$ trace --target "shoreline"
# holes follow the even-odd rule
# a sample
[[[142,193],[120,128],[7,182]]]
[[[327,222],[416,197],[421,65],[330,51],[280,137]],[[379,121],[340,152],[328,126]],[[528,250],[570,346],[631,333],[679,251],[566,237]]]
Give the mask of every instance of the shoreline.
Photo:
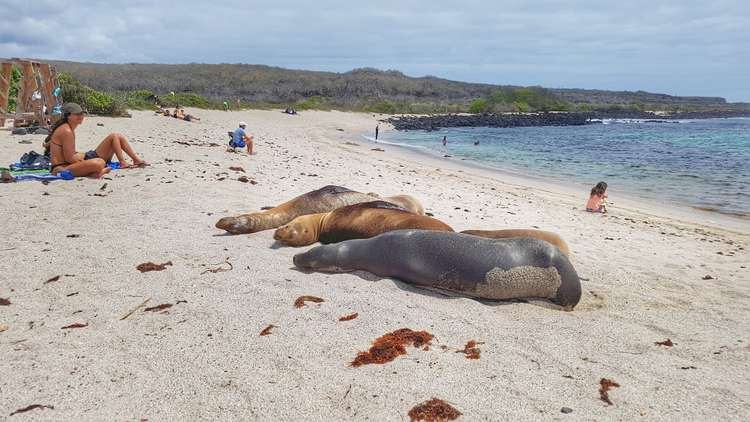
[[[0,184],[0,210],[9,223],[0,225],[0,373],[0,416],[37,404],[50,407],[30,410],[24,417],[55,420],[406,420],[409,410],[434,396],[451,404],[469,420],[560,420],[564,406],[578,419],[740,420],[750,404],[750,320],[749,234],[679,218],[671,208],[659,215],[619,198],[610,214],[586,214],[580,189],[566,191],[494,171],[469,169],[465,162],[433,159],[389,146],[371,144],[361,139],[383,115],[306,111],[295,117],[274,111],[225,112],[188,109],[202,119],[198,124],[136,111],[129,120],[88,116],[76,132],[77,149],[88,150],[112,131],[124,134],[150,167],[115,171],[100,179]],[[309,249],[276,245],[271,231],[229,236],[214,226],[221,217],[257,211],[326,185],[337,185],[385,196],[408,194],[418,199],[429,213],[458,231],[472,229],[534,228],[558,233],[570,247],[570,260],[582,282],[582,301],[570,313],[545,300],[489,301],[446,295],[361,271],[337,274],[297,271],[292,257]],[[428,348],[406,347],[407,354],[383,365],[350,366],[359,352],[368,350],[376,339],[403,327],[435,336]],[[0,163],[8,163],[33,148],[38,151],[42,136],[14,136],[0,130]],[[226,152],[226,132],[244,120],[255,139],[254,155]],[[621,385],[609,392],[611,406],[600,399],[600,382],[604,377]],[[472,340],[481,351],[479,359],[467,359],[461,351]],[[163,271],[139,272],[138,265],[171,262]],[[303,295],[324,299],[297,309],[293,304]]]
[[[449,163],[458,169],[480,172],[493,179],[508,178],[502,183],[509,183],[517,186],[542,190],[551,194],[562,195],[571,200],[580,202],[580,206],[585,205],[587,185],[576,182],[574,187],[553,179],[524,174],[496,167],[476,161],[454,157],[441,157],[430,150],[384,141],[376,141],[364,133],[360,137],[372,145],[385,145],[398,151],[412,163],[428,159],[436,165],[445,165]],[[750,234],[750,217],[744,217],[718,211],[705,210],[689,204],[670,201],[658,202],[648,197],[635,195],[631,192],[616,192],[617,202],[610,200],[611,212],[623,207],[629,211],[639,212],[664,218],[672,218],[686,224],[696,224],[708,227],[732,231],[738,234]]]

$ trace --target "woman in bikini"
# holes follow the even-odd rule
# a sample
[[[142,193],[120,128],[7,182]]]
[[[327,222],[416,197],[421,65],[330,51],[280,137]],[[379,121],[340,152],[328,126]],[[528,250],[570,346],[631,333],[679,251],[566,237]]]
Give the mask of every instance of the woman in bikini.
[[[600,182],[590,191],[590,197],[586,205],[586,211],[590,212],[607,213],[606,205],[605,201],[608,196],[607,193],[607,186],[606,182]]]
[[[120,163],[120,168],[127,168],[133,166],[142,166],[147,164],[134,151],[125,137],[117,133],[110,134],[102,141],[96,149],[85,153],[75,152],[75,130],[83,121],[84,117],[82,108],[77,103],[67,103],[62,107],[63,117],[53,127],[50,133],[44,141],[45,153],[50,159],[51,165],[51,173],[56,174],[67,169],[76,177],[86,176],[100,178],[111,170],[106,164],[115,155]],[[123,152],[133,160],[133,164],[127,164]]]

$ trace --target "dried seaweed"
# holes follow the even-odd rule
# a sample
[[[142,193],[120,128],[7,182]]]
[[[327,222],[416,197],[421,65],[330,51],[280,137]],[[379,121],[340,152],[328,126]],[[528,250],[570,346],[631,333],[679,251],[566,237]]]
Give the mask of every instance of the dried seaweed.
[[[669,338],[664,341],[658,342],[653,343],[656,345],[670,347],[674,346],[674,344]]]
[[[398,330],[385,334],[374,341],[372,346],[367,352],[359,352],[356,357],[351,363],[351,366],[356,367],[368,364],[383,364],[392,361],[398,356],[406,354],[406,344],[418,348],[429,345],[434,336],[426,331],[415,332],[407,328],[403,328]]]
[[[234,171],[241,172],[245,172],[244,168],[240,166],[230,166],[229,169]]]
[[[481,350],[475,346],[484,343],[480,342],[476,342],[475,340],[469,340],[466,344],[463,350],[456,351],[456,353],[464,353],[467,359],[479,359],[480,357]]]
[[[170,308],[174,305],[166,302],[165,304],[161,304],[153,307],[149,307],[144,309],[144,312],[156,312]]]
[[[307,305],[305,302],[310,302],[319,303],[324,302],[324,299],[318,297],[305,295],[306,296],[301,296],[296,299],[294,303],[295,308],[300,308]]]
[[[608,393],[609,390],[614,387],[621,387],[618,383],[610,379],[602,378],[600,381],[600,387],[599,391],[600,395],[600,399],[609,405],[613,405],[613,403],[610,399]]]
[[[3,306],[9,306],[11,303],[9,299],[5,298],[0,298],[0,305]]]
[[[36,409],[54,409],[54,406],[50,405],[46,405],[34,404],[23,408],[19,409],[11,413],[10,416],[12,416],[16,414],[21,413],[27,412]]]
[[[422,403],[414,407],[408,412],[411,422],[423,421],[426,422],[439,422],[455,420],[462,415],[462,413],[444,401],[433,397],[431,400]]]
[[[52,277],[44,282],[43,284],[47,284],[53,282],[55,282],[59,280],[61,276],[59,275],[55,275],[57,276]]]
[[[219,264],[219,265],[223,265],[225,263],[230,266],[229,267],[229,268],[218,267],[210,269],[208,269],[202,272],[201,275],[208,273],[208,272],[213,273],[225,272],[230,271],[234,268],[230,261],[229,263],[229,258],[227,257],[224,263]]]
[[[247,183],[251,180],[248,177],[243,175],[243,176],[238,177],[238,179],[236,179],[240,182]]]
[[[270,325],[269,325],[261,331],[259,335],[262,336],[266,336],[270,334],[272,329],[278,327],[270,323]]]
[[[161,264],[157,264],[150,262],[140,264],[136,267],[140,272],[159,271],[165,270],[167,266],[171,266],[173,265],[171,261]]]
[[[353,314],[342,316],[339,319],[339,321],[349,321],[354,319],[358,317],[358,313],[353,313]]]
[[[62,329],[66,329],[83,328],[88,326],[88,324],[86,323],[75,323],[70,325],[62,327],[60,328]]]

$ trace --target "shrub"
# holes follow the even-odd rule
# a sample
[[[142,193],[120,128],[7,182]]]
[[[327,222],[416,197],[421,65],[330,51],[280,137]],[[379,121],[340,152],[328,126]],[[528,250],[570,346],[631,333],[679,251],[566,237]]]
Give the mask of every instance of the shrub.
[[[488,101],[483,98],[477,98],[470,104],[469,109],[469,113],[483,113],[489,111],[490,106]]]
[[[22,76],[21,70],[15,66],[13,66],[11,76],[9,93],[8,112],[15,112],[16,108],[16,101],[18,93],[20,81]]]
[[[68,74],[63,73],[57,78],[62,89],[62,97],[64,102],[74,102],[80,104],[88,113],[114,116],[128,116],[124,102],[120,99],[113,96],[93,89],[82,84]]]

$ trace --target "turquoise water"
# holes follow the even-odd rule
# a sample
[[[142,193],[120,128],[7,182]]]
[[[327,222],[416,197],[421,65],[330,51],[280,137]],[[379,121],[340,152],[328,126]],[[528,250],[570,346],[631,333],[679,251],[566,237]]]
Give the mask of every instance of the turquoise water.
[[[431,132],[417,131],[387,132],[381,134],[380,140],[413,148],[439,156],[445,155],[470,160],[506,171],[590,187],[602,180],[608,182],[610,193],[618,191],[641,197],[672,202],[703,209],[746,217],[750,216],[750,119],[737,118],[681,121],[677,123],[660,123],[637,121],[613,121],[583,126],[503,128],[448,128]],[[448,137],[447,148],[442,145],[443,135]]]

